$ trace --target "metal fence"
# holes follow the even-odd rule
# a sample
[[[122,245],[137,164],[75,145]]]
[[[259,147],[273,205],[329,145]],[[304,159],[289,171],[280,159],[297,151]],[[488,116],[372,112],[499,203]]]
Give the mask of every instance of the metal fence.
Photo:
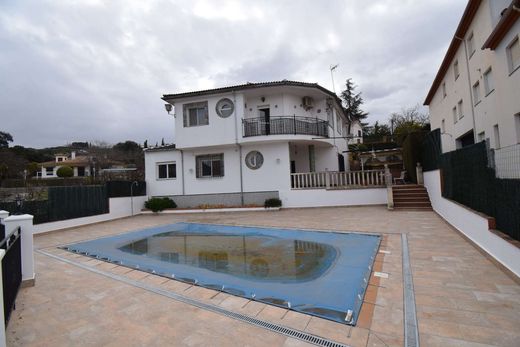
[[[146,195],[146,182],[142,181],[107,181],[106,184],[107,191],[107,195],[109,198],[118,197],[143,196]]]
[[[34,216],[33,224],[38,224],[69,219],[84,217],[107,213],[109,212],[109,206],[107,194],[107,188],[102,184],[97,186],[82,186],[60,187],[48,187],[48,200],[36,200],[22,201],[21,207],[15,201],[5,202],[0,202],[0,209],[9,211],[12,213],[26,213]]]
[[[500,178],[511,179],[520,179],[520,144],[516,144],[514,145],[494,150],[494,162],[496,177]]]
[[[5,255],[1,262],[2,270],[4,317],[5,326],[7,325],[12,311],[15,307],[15,301],[22,281],[21,260],[21,249],[20,228],[18,228],[9,235],[5,235],[5,226],[0,224],[0,248],[5,250]]]
[[[328,137],[328,121],[322,120],[317,118],[290,116],[283,116],[279,117],[270,117],[267,122],[263,117],[255,118],[249,118],[243,119],[243,137],[270,135],[290,134],[311,135],[323,137]]]

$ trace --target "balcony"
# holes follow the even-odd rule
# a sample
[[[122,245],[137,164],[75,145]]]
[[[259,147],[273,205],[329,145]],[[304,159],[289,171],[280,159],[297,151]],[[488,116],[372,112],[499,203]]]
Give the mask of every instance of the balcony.
[[[317,118],[290,116],[282,116],[280,117],[269,117],[267,121],[264,117],[243,119],[243,137],[261,136],[270,135],[310,135],[328,138],[328,121],[322,120]]]

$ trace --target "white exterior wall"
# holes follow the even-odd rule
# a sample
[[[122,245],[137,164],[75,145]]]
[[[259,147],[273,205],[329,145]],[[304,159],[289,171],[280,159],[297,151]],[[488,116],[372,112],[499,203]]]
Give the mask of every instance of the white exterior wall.
[[[520,31],[520,25],[518,21],[511,29],[502,42],[494,51],[481,49],[500,17],[500,11],[509,5],[510,1],[502,0],[493,1],[485,0],[480,6],[464,38],[466,43],[472,32],[474,36],[475,53],[468,52],[468,65],[466,61],[465,43],[461,44],[443,80],[446,85],[447,96],[443,97],[442,82],[439,86],[429,106],[432,129],[441,128],[442,120],[445,120],[445,134],[441,135],[443,153],[457,149],[456,139],[467,133],[475,128],[475,141],[479,142],[479,134],[485,132],[485,138],[490,138],[490,144],[494,149],[496,142],[493,126],[498,124],[500,136],[500,143],[502,147],[518,143],[520,136],[515,130],[514,115],[520,111],[520,74],[518,70],[510,75],[506,53],[506,47]],[[483,74],[491,67],[495,90],[486,95],[484,88]],[[454,123],[452,108],[463,99],[463,118]],[[480,87],[480,102],[476,103],[473,94],[472,87],[478,80]],[[455,81],[454,68],[454,61],[458,61],[460,75]],[[475,123],[473,125],[473,112]]]
[[[280,198],[282,201],[282,206],[295,208],[302,207],[315,207],[338,206],[382,205],[387,205],[387,192],[386,188],[368,188],[366,189],[332,190],[319,189],[305,190],[290,190],[280,191]]]
[[[147,194],[150,196],[177,195],[183,194],[182,187],[182,169],[181,151],[169,150],[167,151],[145,151],[145,177],[147,185]],[[158,179],[157,165],[165,162],[175,162],[177,171],[176,174],[176,178],[168,179]]]
[[[424,185],[427,189],[433,209],[451,225],[474,242],[480,247],[502,264],[518,276],[520,276],[520,250],[505,240],[489,231],[487,218],[486,218],[463,206],[442,197],[440,181],[440,170],[424,172]]]

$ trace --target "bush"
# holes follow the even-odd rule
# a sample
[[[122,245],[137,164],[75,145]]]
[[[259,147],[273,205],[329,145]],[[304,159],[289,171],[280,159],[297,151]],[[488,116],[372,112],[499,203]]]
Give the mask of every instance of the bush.
[[[57,176],[63,178],[73,177],[74,173],[74,170],[69,166],[62,166],[58,168],[57,172]]]
[[[282,206],[282,202],[280,199],[276,198],[269,198],[271,199],[266,199],[264,203],[264,207],[266,208],[275,207],[280,207]]]
[[[168,208],[176,208],[177,206],[173,200],[169,198],[165,197],[161,198],[152,198],[145,202],[145,207],[155,212],[161,211]]]

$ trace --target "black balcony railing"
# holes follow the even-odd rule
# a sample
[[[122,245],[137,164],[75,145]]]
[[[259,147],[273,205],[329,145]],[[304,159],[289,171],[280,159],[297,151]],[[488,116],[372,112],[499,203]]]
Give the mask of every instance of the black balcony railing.
[[[317,118],[290,116],[283,116],[279,117],[270,117],[267,122],[264,117],[254,118],[249,118],[243,119],[243,137],[270,135],[285,135],[289,134],[300,135],[311,135],[323,137],[328,137],[328,121],[322,120]]]

